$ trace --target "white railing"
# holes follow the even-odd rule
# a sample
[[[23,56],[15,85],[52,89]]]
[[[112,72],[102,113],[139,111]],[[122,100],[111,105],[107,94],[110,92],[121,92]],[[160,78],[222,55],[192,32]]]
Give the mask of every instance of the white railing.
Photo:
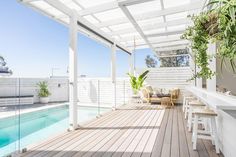
[[[111,105],[114,93],[113,89],[113,85],[110,78],[80,78],[78,81],[78,96],[79,102],[92,103],[99,103],[104,106]],[[116,87],[115,85],[116,93],[116,101],[117,105],[121,105],[127,103],[131,93],[131,90],[128,78],[118,78],[116,82]]]
[[[147,78],[146,83],[150,85],[154,88],[170,89],[174,88],[178,88],[182,91],[179,93],[181,93],[179,101],[180,103],[182,98],[182,93],[186,92],[185,91],[185,87],[189,85],[193,85],[194,82],[192,81],[188,81],[193,75],[193,73],[190,67],[162,67],[158,68],[152,68],[148,69],[150,71]],[[145,70],[147,69],[139,69],[137,71],[139,74]]]

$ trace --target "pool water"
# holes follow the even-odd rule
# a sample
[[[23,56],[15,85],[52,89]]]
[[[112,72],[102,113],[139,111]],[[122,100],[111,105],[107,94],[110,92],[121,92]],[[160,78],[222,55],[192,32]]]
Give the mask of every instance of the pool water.
[[[20,116],[16,116],[7,118],[0,119],[0,156],[3,156],[20,149],[25,148],[29,145],[33,144],[42,140],[44,140],[51,136],[55,136],[55,134],[59,134],[65,131],[68,127],[68,120],[69,110],[68,105],[63,105],[63,106],[45,109],[38,111],[34,111],[29,113],[21,114]],[[98,108],[92,107],[78,107],[78,122],[83,122],[92,118],[95,118],[98,114]],[[99,113],[103,113],[110,110],[110,109],[101,108]]]

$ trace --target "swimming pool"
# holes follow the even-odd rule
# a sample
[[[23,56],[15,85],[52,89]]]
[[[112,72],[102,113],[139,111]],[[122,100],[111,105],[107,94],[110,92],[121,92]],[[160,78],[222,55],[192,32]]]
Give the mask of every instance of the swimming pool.
[[[46,139],[51,136],[54,136],[55,134],[59,134],[65,131],[68,127],[68,118],[69,110],[68,105],[63,105],[61,106],[55,107],[31,112],[12,117],[4,118],[0,119],[0,156],[3,156],[20,149],[27,147],[27,146]],[[98,114],[98,108],[94,107],[78,107],[78,121],[83,122],[96,117]],[[103,113],[111,109],[105,108],[100,108],[100,113]]]

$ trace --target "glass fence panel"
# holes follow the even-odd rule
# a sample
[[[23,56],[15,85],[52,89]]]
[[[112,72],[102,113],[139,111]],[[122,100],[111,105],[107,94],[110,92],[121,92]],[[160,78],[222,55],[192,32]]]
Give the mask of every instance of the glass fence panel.
[[[8,155],[13,152],[19,150],[19,140],[18,142],[19,136],[19,110],[18,105],[19,101],[18,96],[18,92],[17,83],[18,85],[17,79],[11,78],[0,78],[0,156],[4,156]]]
[[[110,106],[103,106],[104,103],[101,101],[103,101],[101,93],[102,95],[103,93],[104,85],[103,81],[99,80],[100,79],[95,79],[79,78],[78,83],[78,121],[79,123],[83,123],[90,120],[95,118],[106,112],[111,110]]]
[[[38,143],[42,141],[47,140],[66,131],[68,127],[68,103],[66,103],[67,99],[63,99],[63,95],[67,95],[67,91],[68,81],[61,79],[45,79],[23,78],[18,79],[19,84],[18,85],[20,101],[19,104],[19,151],[25,151],[29,147]],[[50,94],[48,95],[42,92],[43,91],[45,92],[46,88]],[[62,100],[66,100],[65,102]]]
[[[50,78],[46,79],[34,78],[1,78],[0,81],[0,156],[6,155],[18,151],[24,151],[30,146],[64,132],[68,129],[69,123],[69,90],[68,79],[64,78]],[[115,86],[110,79],[86,79],[78,79],[78,123],[83,123],[112,110],[114,102],[114,94],[116,94],[115,99],[117,106],[127,104],[130,86],[127,80],[118,80]],[[47,99],[39,92],[43,89],[43,81],[50,94]]]

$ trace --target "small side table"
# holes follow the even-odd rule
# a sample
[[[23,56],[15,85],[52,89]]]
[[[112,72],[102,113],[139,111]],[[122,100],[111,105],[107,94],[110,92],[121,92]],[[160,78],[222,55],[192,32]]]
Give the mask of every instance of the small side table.
[[[138,95],[132,95],[130,101],[130,103],[133,103],[131,104],[136,103],[142,103],[141,97]]]

